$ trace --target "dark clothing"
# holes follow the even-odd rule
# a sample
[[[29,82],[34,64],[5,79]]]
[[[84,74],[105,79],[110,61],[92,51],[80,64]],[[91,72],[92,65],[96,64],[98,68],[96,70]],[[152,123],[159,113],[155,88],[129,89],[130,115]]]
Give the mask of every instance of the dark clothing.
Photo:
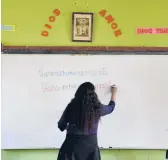
[[[97,132],[99,120],[94,124],[93,124],[91,129],[86,133],[87,132],[83,130],[85,129],[79,129],[76,125],[69,121],[68,120],[65,115],[67,115],[66,110],[65,110],[58,123],[58,128],[62,131],[67,130],[67,133],[66,138],[59,152],[57,160],[101,160],[99,148],[97,142]],[[101,109],[100,116],[104,116],[108,114],[112,113],[115,107],[115,102],[110,100],[109,105],[103,105],[103,107]]]
[[[86,135],[85,131],[77,128],[75,124],[72,124],[70,121],[69,123],[65,116],[66,112],[65,114],[65,111],[58,123],[58,127],[61,131],[65,131],[63,130],[67,129],[67,133],[71,134],[82,135]],[[115,107],[115,103],[114,101],[110,101],[109,104],[110,105],[103,105],[101,112],[101,116],[104,116],[111,113],[114,109]],[[98,123],[93,124],[91,129],[88,132],[88,134],[97,134],[98,125],[99,121],[96,122]]]
[[[101,160],[99,148],[97,142],[97,135],[67,135],[65,140],[60,150],[58,155],[58,159],[56,160]]]

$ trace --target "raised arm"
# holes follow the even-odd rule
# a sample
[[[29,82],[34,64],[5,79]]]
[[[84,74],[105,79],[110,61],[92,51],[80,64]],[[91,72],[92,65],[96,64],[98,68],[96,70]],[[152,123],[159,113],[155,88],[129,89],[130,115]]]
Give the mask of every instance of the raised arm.
[[[111,88],[111,93],[112,93],[110,101],[108,105],[103,105],[102,112],[101,111],[101,116],[104,116],[108,114],[112,113],[115,107],[115,101],[117,89],[116,85],[113,85]]]
[[[112,113],[115,107],[115,102],[114,101],[110,101],[108,105],[103,105],[102,112],[101,111],[101,116],[104,116],[108,114]]]

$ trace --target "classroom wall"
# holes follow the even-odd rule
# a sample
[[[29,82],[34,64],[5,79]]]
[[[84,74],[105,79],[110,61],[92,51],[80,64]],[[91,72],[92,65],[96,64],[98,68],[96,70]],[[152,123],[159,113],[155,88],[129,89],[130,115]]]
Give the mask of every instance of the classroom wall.
[[[34,1],[34,0],[25,1],[21,0],[2,0],[2,25],[15,25],[15,31],[2,31],[2,42],[6,45],[13,45],[36,46],[38,45],[43,46],[111,46],[154,46],[167,47],[168,45],[168,0],[98,0],[49,0],[45,1],[39,0]],[[71,16],[72,12],[94,12],[93,35],[93,43],[87,43],[71,42],[71,28],[72,20]],[[167,28],[164,34],[146,34],[136,35],[136,28]],[[105,19],[98,14],[102,9],[107,10],[106,15],[107,17],[110,13],[114,19],[113,23],[115,22],[118,27],[114,31],[111,27],[111,23],[107,23]],[[48,18],[54,14],[52,13],[54,9],[59,9],[61,13],[60,15],[56,17],[56,22],[49,22]],[[41,36],[41,31],[46,30],[50,33],[48,37]],[[117,37],[113,34],[116,30],[120,30],[122,34]],[[52,25],[52,29],[47,30],[43,25],[48,24]]]
[[[27,46],[96,46],[149,46],[168,47],[168,37],[166,34],[142,35],[136,35],[136,28],[163,28],[168,26],[168,0],[140,0],[136,1],[132,0],[103,0],[98,2],[97,0],[49,0],[45,1],[37,0],[36,1],[32,0],[27,1],[19,0],[2,0],[2,25],[13,25],[16,29],[13,31],[2,31],[2,42],[4,45]],[[85,43],[71,42],[71,12],[94,12],[93,37],[93,43]],[[101,150],[103,160],[164,160],[166,152],[162,150]],[[36,159],[45,160],[55,160],[58,152],[57,150],[15,150],[3,151],[2,149],[2,160],[38,160]],[[99,13],[103,8],[107,11],[106,15],[111,14],[114,18],[122,34],[117,37],[114,35],[114,31],[104,18],[99,15]],[[61,13],[56,19],[56,21],[52,23],[48,21],[48,17],[53,15],[52,11],[55,9],[59,9]],[[41,36],[41,32],[45,29],[44,25],[48,23],[54,27],[50,30],[46,30],[50,33],[48,37]]]

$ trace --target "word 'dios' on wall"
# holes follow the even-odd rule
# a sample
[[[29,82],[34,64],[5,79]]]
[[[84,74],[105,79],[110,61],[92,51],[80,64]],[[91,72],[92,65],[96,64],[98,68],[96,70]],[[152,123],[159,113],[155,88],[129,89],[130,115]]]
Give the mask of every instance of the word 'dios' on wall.
[[[122,35],[122,33],[120,29],[119,30],[118,25],[115,21],[114,17],[110,14],[106,15],[107,11],[105,10],[101,10],[99,13],[100,16],[104,17],[108,24],[111,24],[111,27],[114,32],[114,34],[117,38],[118,37],[121,35]]]
[[[137,34],[168,34],[168,27],[166,28],[137,28],[136,31]]]
[[[56,17],[60,15],[60,13],[61,13],[59,9],[54,9],[53,11],[53,15],[49,16],[48,19],[50,23],[52,23],[56,21]],[[47,24],[44,25],[44,27],[48,30],[44,30],[41,32],[41,36],[46,37],[50,36],[49,35],[48,29],[49,30],[50,30],[52,29],[52,25],[47,23]]]

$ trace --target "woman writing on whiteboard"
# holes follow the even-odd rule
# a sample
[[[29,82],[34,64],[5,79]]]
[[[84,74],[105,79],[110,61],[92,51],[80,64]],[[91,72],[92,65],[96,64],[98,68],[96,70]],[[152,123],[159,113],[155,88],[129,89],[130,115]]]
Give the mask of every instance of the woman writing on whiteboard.
[[[86,83],[81,84],[77,90],[74,97],[68,105],[62,115],[58,123],[58,128],[62,131],[67,130],[67,133],[66,138],[59,152],[57,160],[101,160],[100,153],[97,141],[97,130],[99,121],[101,116],[104,116],[110,114],[114,110],[115,106],[115,100],[117,89],[117,88],[114,84],[111,88],[111,93],[112,93],[110,101],[108,105],[103,105],[101,104],[95,91],[95,88],[93,84],[89,82],[84,82]]]

